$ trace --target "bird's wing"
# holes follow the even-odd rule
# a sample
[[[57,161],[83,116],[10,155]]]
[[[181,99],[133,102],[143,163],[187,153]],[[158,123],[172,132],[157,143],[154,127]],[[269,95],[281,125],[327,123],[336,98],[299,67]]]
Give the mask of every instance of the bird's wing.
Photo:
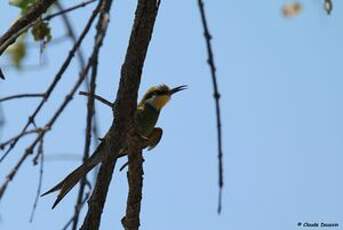
[[[149,138],[147,145],[148,149],[147,150],[149,151],[155,147],[160,141],[162,137],[163,131],[161,128],[157,127],[158,128],[154,128],[152,132],[149,136],[148,138]]]
[[[158,128],[154,128],[152,132],[149,136],[147,141],[144,147],[145,148],[149,151],[155,147],[160,141],[163,133],[163,130],[161,128],[157,127]],[[128,161],[121,166],[120,171],[121,171],[128,166]],[[126,155],[124,154],[119,156],[117,157],[120,157]]]

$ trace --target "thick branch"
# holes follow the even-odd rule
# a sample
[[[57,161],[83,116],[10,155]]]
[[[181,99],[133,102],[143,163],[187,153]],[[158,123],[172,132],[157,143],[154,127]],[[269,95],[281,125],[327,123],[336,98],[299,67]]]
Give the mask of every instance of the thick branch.
[[[111,128],[106,136],[105,145],[108,151],[107,158],[101,165],[94,190],[91,198],[88,203],[89,208],[81,230],[89,229],[94,230],[99,229],[102,211],[103,209],[116,160],[115,155],[123,144],[127,138],[127,132],[130,124],[133,124],[133,118],[137,104],[137,95],[141,77],[142,70],[148,47],[152,34],[154,24],[158,10],[159,1],[153,0],[139,0],[136,11],[134,23],[124,63],[121,69],[121,77],[114,110],[114,120]]]
[[[130,133],[128,137],[129,154],[128,155],[129,169],[127,173],[129,188],[126,210],[126,215],[122,219],[122,224],[126,230],[134,230],[132,229],[138,230],[140,224],[140,220],[139,216],[141,208],[142,193],[143,185],[143,166],[142,147],[140,143],[142,143],[141,137],[134,133]]]

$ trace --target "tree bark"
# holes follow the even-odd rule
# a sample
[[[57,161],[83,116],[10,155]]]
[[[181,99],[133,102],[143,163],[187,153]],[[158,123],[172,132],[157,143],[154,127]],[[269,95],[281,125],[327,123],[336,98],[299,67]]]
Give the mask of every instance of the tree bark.
[[[106,136],[105,144],[108,154],[107,158],[103,162],[100,168],[94,191],[88,203],[89,208],[81,230],[94,230],[99,229],[101,217],[108,190],[116,160],[115,156],[123,145],[130,137],[134,132],[128,132],[134,125],[133,121],[134,115],[137,105],[137,96],[141,78],[141,75],[149,43],[152,35],[153,29],[159,6],[159,0],[139,0],[136,10],[134,24],[132,29],[125,59],[121,69],[121,76],[115,104],[113,109],[114,115],[114,119],[111,127]],[[143,164],[137,161],[131,161],[131,164]],[[128,148],[136,151],[135,145]],[[139,229],[137,226],[127,229]],[[139,216],[139,210],[134,214]],[[132,226],[128,222],[126,226]],[[134,140],[132,143],[136,143]]]

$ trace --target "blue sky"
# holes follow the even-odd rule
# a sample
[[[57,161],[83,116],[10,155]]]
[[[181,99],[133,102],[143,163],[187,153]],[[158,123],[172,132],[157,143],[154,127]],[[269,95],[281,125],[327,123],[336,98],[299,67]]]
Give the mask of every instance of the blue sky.
[[[282,230],[297,229],[297,222],[319,222],[339,223],[340,227],[334,229],[343,229],[343,184],[341,177],[343,170],[341,166],[343,149],[342,70],[343,51],[342,40],[343,3],[335,0],[332,16],[326,16],[320,0],[303,1],[304,9],[298,18],[286,19],[279,14],[284,1],[205,1],[213,43],[221,93],[224,150],[225,180],[222,215],[218,216],[216,212],[217,198],[217,156],[214,106],[211,83],[199,14],[195,1],[174,0],[162,2],[143,73],[140,96],[149,86],[164,83],[174,87],[186,83],[190,88],[176,96],[162,113],[158,125],[164,129],[164,136],[158,147],[146,155],[142,212],[141,229],[194,229],[243,230],[247,229]],[[73,190],[55,210],[50,209],[55,195],[41,198],[34,222],[28,223],[38,181],[38,167],[33,167],[31,161],[27,161],[9,187],[0,204],[0,229],[61,229],[72,214],[78,189]],[[102,52],[96,93],[110,99],[114,99],[137,1],[114,1],[109,32]],[[45,158],[58,154],[74,154],[75,158],[80,157],[83,149],[86,106],[85,98],[77,95],[45,139]],[[6,81],[0,81],[0,97],[25,92],[42,92],[52,79],[71,46],[70,42],[49,46],[44,55],[48,63],[39,71],[20,72],[6,69]],[[124,213],[127,193],[126,174],[115,171],[103,216],[101,229],[121,228],[120,220]],[[6,119],[2,138],[7,139],[19,131],[38,102],[36,98],[3,103]],[[78,62],[73,62],[56,91],[37,121],[41,125],[46,123],[76,79],[78,72]],[[45,164],[43,191],[49,188],[80,164],[78,160],[58,161],[48,160]],[[0,167],[0,177],[1,181],[30,141],[29,137],[23,140]],[[1,34],[15,18],[19,11],[7,5],[7,1],[1,1],[0,28]],[[111,124],[112,112],[103,105],[97,104],[100,130],[103,135]],[[79,32],[93,6],[71,14],[74,24]],[[39,50],[33,48],[25,62],[29,64],[39,64]],[[63,28],[59,20],[53,20],[53,37],[63,36]],[[87,38],[82,49],[88,54],[92,48],[94,29]],[[0,61],[3,65],[8,61],[2,57]]]

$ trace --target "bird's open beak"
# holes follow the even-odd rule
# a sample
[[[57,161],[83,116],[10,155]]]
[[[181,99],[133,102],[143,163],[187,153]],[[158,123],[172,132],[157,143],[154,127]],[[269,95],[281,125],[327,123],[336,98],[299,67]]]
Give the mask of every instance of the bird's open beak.
[[[172,95],[177,92],[187,89],[187,85],[183,85],[176,87],[170,90],[170,95]]]

